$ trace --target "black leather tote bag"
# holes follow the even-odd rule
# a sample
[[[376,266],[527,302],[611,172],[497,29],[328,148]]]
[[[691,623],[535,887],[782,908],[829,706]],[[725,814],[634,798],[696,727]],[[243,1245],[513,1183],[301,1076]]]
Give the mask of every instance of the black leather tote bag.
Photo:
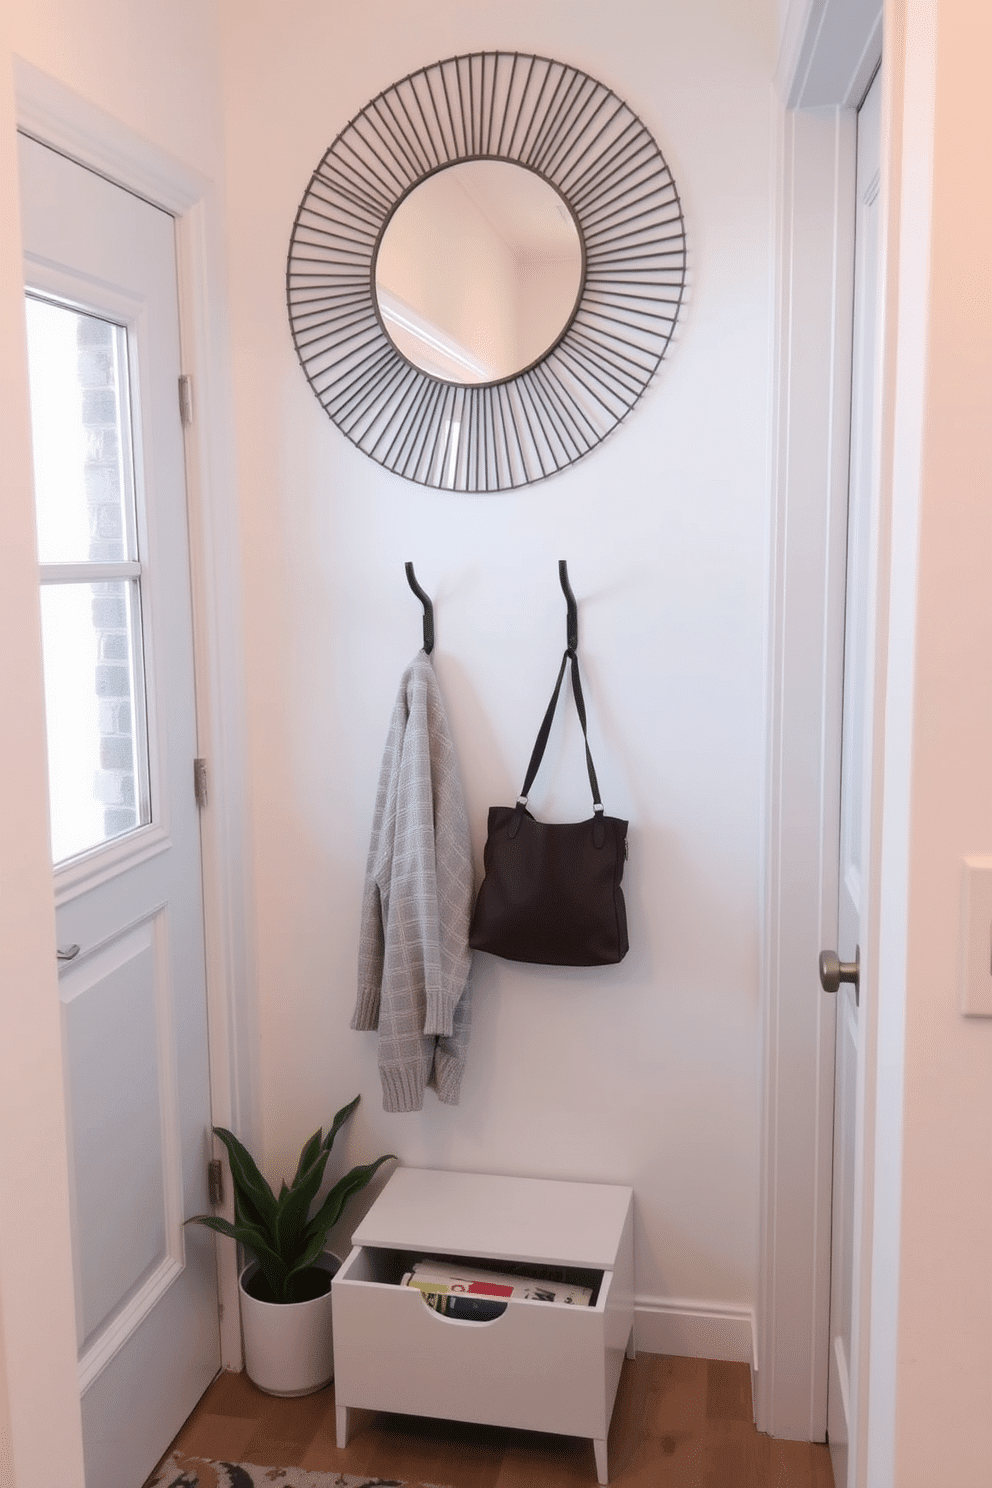
[[[564,653],[555,688],[535,744],[521,794],[515,806],[489,808],[483,879],[470,926],[469,946],[515,961],[570,966],[608,965],[621,961],[628,949],[626,913],[621,884],[627,848],[627,821],[605,815],[588,742],[585,711],[576,652],[570,645]],[[539,823],[526,808],[528,795],[544,755],[565,672],[570,661],[573,695],[583,731],[588,772],[594,806],[593,817],[580,823]]]

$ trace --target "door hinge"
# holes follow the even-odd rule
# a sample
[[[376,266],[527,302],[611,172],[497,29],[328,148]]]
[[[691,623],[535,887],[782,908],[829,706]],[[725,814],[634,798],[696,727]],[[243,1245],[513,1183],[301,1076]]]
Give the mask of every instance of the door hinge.
[[[180,376],[178,380],[179,402],[181,421],[184,426],[191,425],[193,418],[192,382],[190,375],[185,374]]]
[[[193,763],[194,769],[194,791],[197,806],[201,808],[206,807],[208,800],[207,763],[205,758],[196,758]]]
[[[207,1171],[209,1203],[214,1207],[221,1207],[224,1201],[222,1163],[218,1158],[208,1161]]]

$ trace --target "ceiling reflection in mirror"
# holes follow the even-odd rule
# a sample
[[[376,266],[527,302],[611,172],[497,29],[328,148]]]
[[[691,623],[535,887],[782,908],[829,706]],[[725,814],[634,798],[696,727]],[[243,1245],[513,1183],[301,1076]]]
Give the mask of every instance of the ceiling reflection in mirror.
[[[576,307],[582,283],[582,247],[572,214],[560,194],[533,171],[506,161],[474,160],[461,162],[430,175],[402,200],[387,224],[378,248],[375,271],[376,300],[385,330],[400,352],[414,365],[436,377],[464,384],[492,383],[516,375],[542,357],[563,333]]]

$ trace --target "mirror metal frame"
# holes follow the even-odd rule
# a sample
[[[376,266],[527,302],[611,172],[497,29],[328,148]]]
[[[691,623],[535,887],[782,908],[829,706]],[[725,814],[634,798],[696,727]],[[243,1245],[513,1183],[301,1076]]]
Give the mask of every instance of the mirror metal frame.
[[[606,86],[567,64],[521,53],[482,52],[450,58],[408,75],[372,100],[339,134],[314,171],[294,220],[287,266],[287,304],[294,343],[309,384],[328,415],[356,446],[387,469],[422,485],[465,492],[490,492],[523,486],[566,468],[599,444],[630,412],[654,375],[674,334],[686,286],[686,240],[681,205],[674,179],[653,137],[633,112]],[[498,381],[462,385],[416,368],[388,338],[376,302],[374,272],[379,242],[397,207],[425,178],[458,162],[490,158],[520,165],[543,177],[563,199],[577,225],[584,264],[576,308],[555,342],[532,365]]]

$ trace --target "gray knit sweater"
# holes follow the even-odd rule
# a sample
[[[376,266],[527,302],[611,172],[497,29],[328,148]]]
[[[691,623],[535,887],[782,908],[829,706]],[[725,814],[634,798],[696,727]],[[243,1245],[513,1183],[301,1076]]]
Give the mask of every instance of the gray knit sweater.
[[[379,1029],[378,1055],[385,1110],[395,1113],[422,1109],[425,1084],[433,1087],[442,1103],[457,1104],[469,1033],[471,952],[467,943],[474,888],[468,823],[457,764],[440,690],[428,655],[421,650],[404,673],[393,713],[379,778],[363,896],[359,953],[358,995],[351,1027],[358,1030]]]

